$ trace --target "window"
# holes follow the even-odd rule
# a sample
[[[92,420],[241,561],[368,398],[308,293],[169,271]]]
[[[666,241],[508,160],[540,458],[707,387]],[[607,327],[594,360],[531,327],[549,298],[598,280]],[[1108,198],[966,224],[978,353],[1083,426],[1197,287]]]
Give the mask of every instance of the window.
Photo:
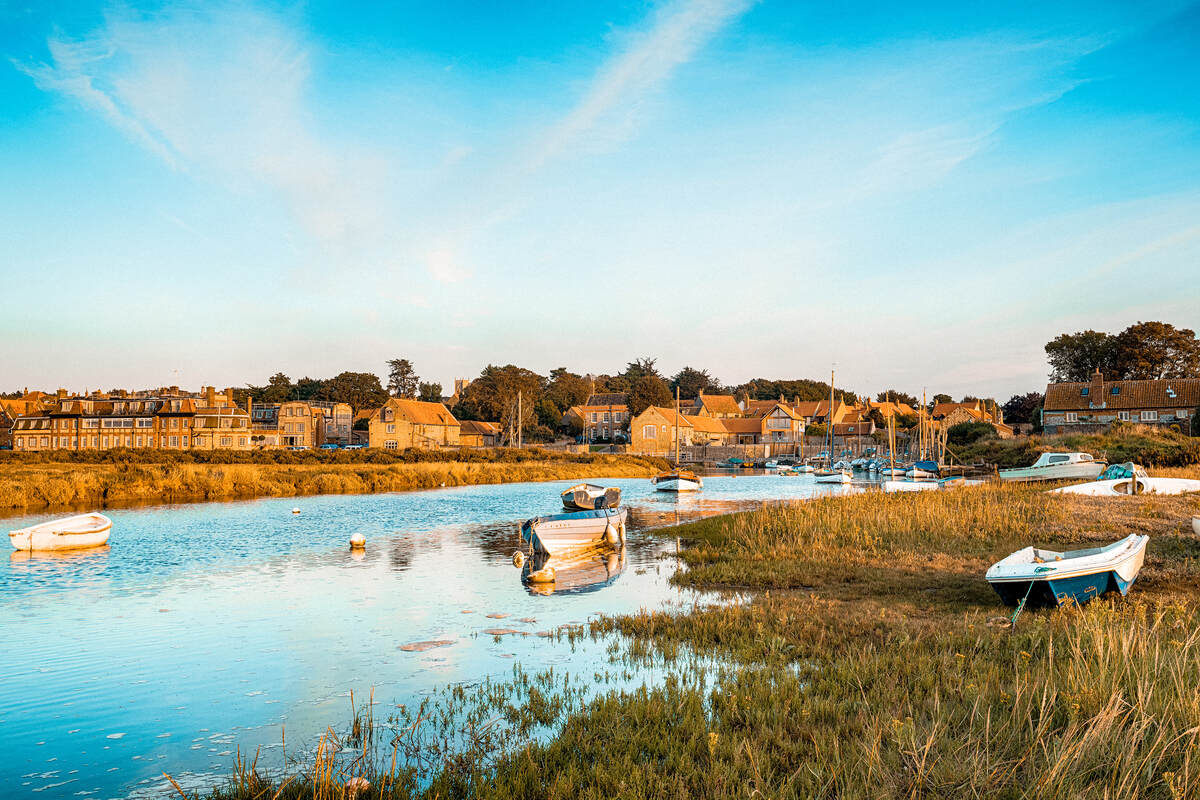
[[[1085,397],[1089,396],[1090,391],[1090,387],[1085,387],[1081,389],[1081,396]]]
[[[221,437],[220,442],[220,447],[228,448],[232,446],[232,437],[226,437]]]
[[[169,446],[173,448],[178,448],[178,436],[169,436]]]
[[[386,427],[386,432],[389,433],[394,433],[395,431],[395,425],[393,424],[388,424]]]
[[[104,447],[108,447],[108,436],[105,436],[101,437],[101,446]]]
[[[305,431],[305,424],[303,423],[298,423],[297,426],[297,432],[300,433],[304,433]]]
[[[592,423],[596,423],[598,419],[598,415],[595,411],[590,414],[590,420]]]
[[[1140,421],[1157,421],[1158,417],[1157,411],[1140,411]]]
[[[1078,421],[1078,416],[1077,412],[1066,412],[1064,416],[1065,416],[1065,422],[1069,423],[1073,423]]]
[[[45,447],[49,446],[49,437],[40,437],[40,446]]]
[[[245,447],[247,443],[247,441],[246,437],[239,437],[239,446],[241,447]]]
[[[142,438],[141,436],[137,436],[135,440],[136,446],[140,448],[141,446],[142,448]]]
[[[1115,396],[1119,395],[1120,391],[1120,387],[1118,386],[1113,386],[1111,390],[1111,395]]]
[[[394,450],[398,449],[396,440],[389,440],[384,443],[384,448],[390,450]]]
[[[188,437],[183,435],[182,440],[182,446],[183,448],[187,448],[189,446],[188,441]]]
[[[610,416],[609,412],[604,412],[603,417],[603,422],[607,423],[610,422]]]
[[[1118,414],[1118,418],[1122,421],[1130,421],[1130,412],[1126,411],[1119,411]]]
[[[1048,463],[1052,464],[1068,462],[1070,460],[1070,456],[1052,456],[1048,459]]]
[[[153,427],[153,418],[138,418],[136,423],[138,428],[148,428]]]

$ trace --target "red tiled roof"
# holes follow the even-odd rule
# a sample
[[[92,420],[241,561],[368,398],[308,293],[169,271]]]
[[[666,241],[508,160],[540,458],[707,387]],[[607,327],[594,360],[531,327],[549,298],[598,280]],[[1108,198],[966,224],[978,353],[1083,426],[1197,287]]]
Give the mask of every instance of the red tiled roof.
[[[739,416],[743,413],[741,408],[732,395],[706,395],[701,393],[697,400],[698,404],[711,413],[716,414],[728,414]]]
[[[408,399],[392,398],[387,402],[396,410],[398,415],[409,422],[415,424],[454,426],[460,424],[442,403],[435,403]]]

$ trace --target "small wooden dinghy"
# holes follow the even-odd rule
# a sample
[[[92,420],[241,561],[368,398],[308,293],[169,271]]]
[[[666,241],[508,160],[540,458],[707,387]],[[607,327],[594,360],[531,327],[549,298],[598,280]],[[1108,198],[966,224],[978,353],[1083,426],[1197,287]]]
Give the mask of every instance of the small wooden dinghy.
[[[18,530],[9,531],[10,542],[15,550],[25,551],[66,550],[101,546],[107,543],[112,527],[112,520],[100,513],[90,513],[58,520],[54,520]]]
[[[1109,591],[1118,591],[1124,596],[1136,579],[1143,564],[1148,536],[1133,534],[1109,546],[1060,552],[1027,546],[990,566],[985,577],[1007,605],[1018,606],[1025,597],[1028,603],[1057,606],[1071,601],[1081,604]]]
[[[606,545],[615,546],[624,543],[627,509],[605,509],[581,511],[532,518],[523,523],[520,530],[522,540],[530,545],[534,552],[552,556],[581,549]]]
[[[584,483],[570,487],[561,493],[561,497],[564,508],[571,511],[593,510],[603,508],[614,508],[619,505],[621,490],[616,487],[604,487],[596,484]]]

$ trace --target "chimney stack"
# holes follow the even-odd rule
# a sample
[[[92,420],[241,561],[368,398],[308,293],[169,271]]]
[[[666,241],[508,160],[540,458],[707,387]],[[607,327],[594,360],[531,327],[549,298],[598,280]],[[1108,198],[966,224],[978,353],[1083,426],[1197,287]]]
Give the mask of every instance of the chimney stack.
[[[56,393],[56,397],[59,399],[67,398],[67,390],[64,388],[59,388]]]
[[[228,406],[235,406],[234,393],[234,389],[231,387],[227,387],[225,390],[225,395],[228,401]]]
[[[205,386],[205,398],[207,406],[212,407],[216,406],[215,386]]]

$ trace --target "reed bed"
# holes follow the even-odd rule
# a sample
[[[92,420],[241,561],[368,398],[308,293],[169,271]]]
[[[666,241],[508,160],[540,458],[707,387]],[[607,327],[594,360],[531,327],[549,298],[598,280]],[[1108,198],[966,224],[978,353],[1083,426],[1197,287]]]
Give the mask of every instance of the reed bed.
[[[603,455],[556,458],[547,454],[543,459],[506,462],[471,461],[465,462],[444,461],[384,464],[208,464],[186,463],[7,463],[0,467],[0,513],[81,508],[101,508],[118,505],[347,493],[372,493],[466,485],[602,477],[645,477],[664,467],[665,461],[638,457]]]
[[[670,665],[671,674],[659,686],[597,694],[586,701],[545,688],[531,703],[568,712],[544,716],[550,735],[514,737],[482,747],[430,747],[427,772],[389,783],[384,759],[364,797],[599,798],[777,797],[782,798],[1187,798],[1200,796],[1200,691],[1200,540],[1190,529],[1190,515],[1200,514],[1200,497],[1084,498],[1045,494],[1040,486],[988,486],[897,496],[874,493],[766,508],[663,530],[688,542],[677,583],[754,594],[752,602],[599,620],[589,630],[593,637],[620,635],[627,645],[618,658]],[[1113,540],[1133,531],[1152,535],[1143,573],[1128,598],[1104,597],[1083,607],[1025,611],[1015,628],[981,576],[989,563],[1024,544],[1073,545]],[[310,778],[296,778],[282,796],[320,796]],[[269,797],[245,790],[221,798]]]

